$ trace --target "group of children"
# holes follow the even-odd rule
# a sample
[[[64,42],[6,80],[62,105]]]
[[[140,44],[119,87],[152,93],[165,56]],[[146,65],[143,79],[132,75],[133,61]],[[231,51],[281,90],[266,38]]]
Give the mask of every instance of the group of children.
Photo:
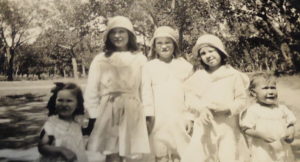
[[[39,150],[42,156],[42,161],[75,161],[84,162],[90,159],[84,151],[97,152],[106,156],[106,162],[128,162],[132,161],[147,162],[247,162],[290,162],[294,160],[289,144],[293,141],[295,130],[294,126],[296,118],[286,106],[278,104],[275,77],[262,73],[254,75],[250,82],[246,75],[238,71],[228,64],[228,55],[222,42],[218,37],[208,34],[199,37],[193,49],[193,54],[200,58],[201,68],[194,70],[192,65],[181,56],[178,44],[178,34],[172,27],[162,26],[157,28],[151,41],[150,62],[143,54],[138,51],[133,25],[127,17],[117,16],[109,20],[108,25],[103,37],[105,44],[104,51],[96,56],[91,63],[88,80],[85,90],[84,97],[79,87],[72,83],[58,83],[48,103],[49,117],[44,126],[40,135]],[[75,117],[84,114],[84,106],[89,114],[89,122],[87,128],[81,128]],[[83,139],[83,135],[90,135],[86,145]],[[249,104],[249,98],[253,97],[255,102]]]

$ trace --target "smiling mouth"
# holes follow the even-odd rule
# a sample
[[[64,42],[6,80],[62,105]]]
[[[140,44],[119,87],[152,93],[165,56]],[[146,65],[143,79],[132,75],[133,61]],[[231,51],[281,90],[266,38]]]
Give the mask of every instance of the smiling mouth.
[[[274,100],[278,97],[274,96],[269,96],[271,97],[266,97],[266,99]]]
[[[61,112],[65,112],[69,110],[69,108],[67,107],[60,107],[59,110]]]
[[[113,41],[118,42],[122,42],[124,40],[122,39],[116,39]]]
[[[212,63],[214,63],[214,59],[209,60],[207,62],[211,64]]]

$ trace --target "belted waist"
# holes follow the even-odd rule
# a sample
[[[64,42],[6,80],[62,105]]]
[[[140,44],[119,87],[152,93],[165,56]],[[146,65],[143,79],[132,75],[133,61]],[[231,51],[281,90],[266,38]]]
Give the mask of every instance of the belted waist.
[[[212,111],[214,110],[211,111],[214,116],[227,116],[225,117],[230,116],[231,112],[230,114],[230,111]]]
[[[102,92],[100,95],[100,97],[109,96],[113,96],[115,97],[123,95],[138,96],[138,92],[134,91],[126,90],[122,91],[110,91]]]

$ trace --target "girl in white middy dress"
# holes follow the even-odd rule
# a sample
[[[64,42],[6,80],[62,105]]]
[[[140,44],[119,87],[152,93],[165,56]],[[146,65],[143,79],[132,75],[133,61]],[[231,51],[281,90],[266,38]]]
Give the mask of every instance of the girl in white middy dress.
[[[193,49],[193,54],[200,57],[200,61],[203,68],[196,71],[192,77],[186,82],[187,107],[194,112],[195,116],[194,131],[189,145],[181,162],[243,162],[243,156],[240,151],[246,151],[246,144],[244,138],[242,138],[238,123],[238,117],[240,112],[244,109],[247,97],[247,91],[249,80],[246,75],[238,71],[231,66],[227,64],[228,55],[222,42],[218,37],[208,34],[200,36]],[[240,145],[243,145],[244,149],[240,149]]]
[[[142,67],[148,61],[142,53],[137,51],[138,49],[132,23],[128,18],[121,16],[115,16],[109,20],[106,31],[103,36],[105,44],[105,50],[94,58],[89,69],[88,79],[85,91],[85,106],[92,121],[96,119],[95,124],[88,141],[88,151],[94,151],[106,155],[106,162],[114,161],[118,162],[123,161],[138,160],[144,154],[150,153],[149,143],[145,118],[140,96],[141,74]]]

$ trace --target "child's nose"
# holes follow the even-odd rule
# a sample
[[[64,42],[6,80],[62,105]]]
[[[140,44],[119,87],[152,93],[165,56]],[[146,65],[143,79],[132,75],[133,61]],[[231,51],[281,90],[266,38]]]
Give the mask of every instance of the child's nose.
[[[168,47],[167,44],[162,44],[162,48],[164,48],[164,49]]]
[[[115,37],[120,37],[121,34],[118,32],[116,32],[115,35]]]
[[[275,91],[271,89],[269,89],[268,92],[268,94],[272,95],[275,94]]]
[[[64,102],[59,103],[63,106],[69,105],[68,104],[68,103],[63,101]]]

